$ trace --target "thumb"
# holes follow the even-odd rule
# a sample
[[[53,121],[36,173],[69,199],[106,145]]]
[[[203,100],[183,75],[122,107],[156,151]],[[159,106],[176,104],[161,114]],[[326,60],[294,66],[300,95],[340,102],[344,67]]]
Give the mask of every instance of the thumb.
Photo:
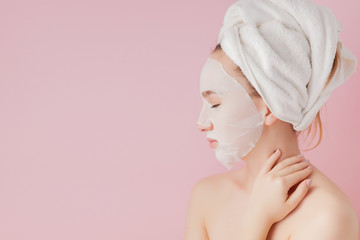
[[[290,213],[296,207],[305,196],[308,191],[310,187],[311,186],[308,186],[306,182],[309,180],[311,184],[311,179],[306,179],[299,184],[294,192],[289,197],[285,204]]]

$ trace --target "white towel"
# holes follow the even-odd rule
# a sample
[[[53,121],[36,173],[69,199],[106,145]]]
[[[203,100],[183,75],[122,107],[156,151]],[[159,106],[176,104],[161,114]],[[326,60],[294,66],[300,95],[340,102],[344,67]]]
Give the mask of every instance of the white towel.
[[[339,36],[342,26],[330,8],[316,4],[309,0],[239,0],[228,8],[225,15],[223,24],[218,37],[218,41],[226,54],[234,63],[240,67],[246,77],[259,93],[273,114],[279,119],[293,124],[294,131],[302,131],[309,126],[322,106],[335,88],[339,86],[356,70],[357,60],[353,54],[343,45]],[[329,85],[323,90],[332,67],[337,47],[341,50],[341,63]]]

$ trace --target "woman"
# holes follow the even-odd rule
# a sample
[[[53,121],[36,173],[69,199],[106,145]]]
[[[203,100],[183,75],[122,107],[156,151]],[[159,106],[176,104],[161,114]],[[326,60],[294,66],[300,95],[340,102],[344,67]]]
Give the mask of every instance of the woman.
[[[219,161],[229,169],[240,159],[246,161],[246,166],[238,170],[204,178],[193,186],[189,202],[186,224],[185,239],[227,239],[277,240],[286,239],[299,240],[308,239],[327,240],[338,239],[357,240],[359,236],[359,224],[354,208],[344,193],[316,167],[305,160],[300,154],[297,138],[300,132],[308,128],[312,122],[320,120],[319,110],[329,96],[330,92],[340,85],[355,71],[356,59],[342,44],[338,37],[341,25],[329,9],[304,0],[279,0],[275,1],[255,0],[244,0],[235,2],[228,10],[218,40],[218,44],[205,63],[201,74],[200,91],[204,103],[199,119],[198,126],[200,130],[206,133]],[[320,29],[326,30],[318,34]]]

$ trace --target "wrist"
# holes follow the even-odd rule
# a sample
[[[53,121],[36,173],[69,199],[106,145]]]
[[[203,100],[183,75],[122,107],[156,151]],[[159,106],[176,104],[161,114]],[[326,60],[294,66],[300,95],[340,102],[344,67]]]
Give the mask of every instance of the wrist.
[[[243,239],[260,240],[265,240],[271,227],[273,223],[268,219],[263,216],[255,214],[248,213],[244,220],[241,231],[242,233]]]
[[[258,229],[259,228],[266,230],[267,229],[268,231],[271,227],[273,223],[269,220],[263,217],[258,216],[254,215],[253,216],[249,216],[245,218],[245,226],[252,227],[250,226],[254,226]]]
[[[250,222],[252,222],[260,224],[261,226],[268,227],[270,228],[271,226],[274,222],[274,220],[269,217],[262,211],[260,209],[253,206],[250,206],[247,210],[245,214],[245,219],[246,219]]]

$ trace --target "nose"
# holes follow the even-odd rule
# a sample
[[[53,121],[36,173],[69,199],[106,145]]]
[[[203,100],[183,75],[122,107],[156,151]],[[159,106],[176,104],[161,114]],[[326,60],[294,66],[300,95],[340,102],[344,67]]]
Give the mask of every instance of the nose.
[[[201,132],[205,132],[213,129],[213,125],[211,121],[210,124],[211,125],[206,125],[199,123],[197,123],[197,127]]]

